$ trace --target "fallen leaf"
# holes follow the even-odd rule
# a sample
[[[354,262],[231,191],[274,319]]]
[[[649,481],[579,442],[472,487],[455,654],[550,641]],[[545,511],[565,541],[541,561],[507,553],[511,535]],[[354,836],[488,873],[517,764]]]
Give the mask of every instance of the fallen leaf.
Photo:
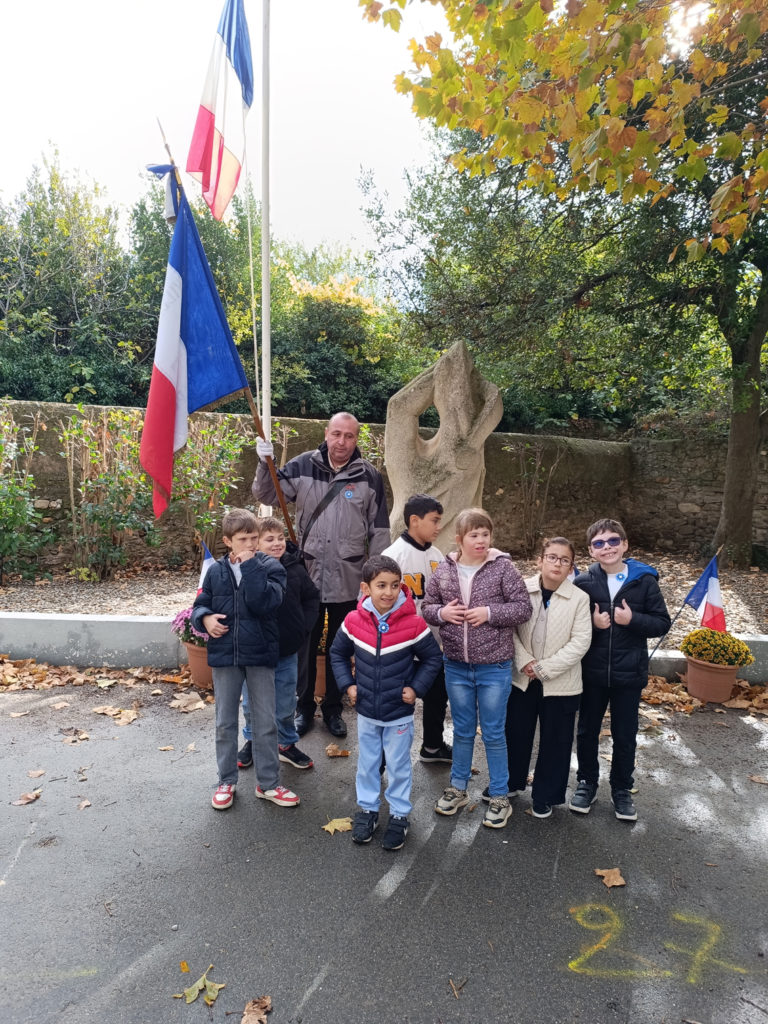
[[[196,752],[196,747],[194,741],[187,746],[186,751],[187,752]]]
[[[748,778],[752,782],[764,785],[768,785],[768,779],[762,776],[754,775],[749,775]]]
[[[102,689],[108,689],[116,684],[117,680],[113,678],[101,678],[97,680],[97,686]]]
[[[704,862],[706,867],[707,866],[710,867],[714,867],[718,866],[718,864],[713,862]]]
[[[59,733],[64,736],[63,742],[69,744],[73,745],[89,739],[89,734],[83,730],[73,727],[67,728],[60,728]]]
[[[325,749],[327,756],[332,758],[339,757],[346,757],[350,756],[350,750],[343,750],[339,748],[338,744],[334,743],[330,743]]]
[[[30,714],[29,710],[21,712],[10,712],[10,718],[19,718],[24,717]]]
[[[266,1014],[272,1011],[272,1002],[270,996],[262,996],[248,1002],[245,1006],[244,1011],[240,1024],[267,1024]]]
[[[352,821],[350,817],[343,817],[339,818],[329,819],[328,823],[322,826],[323,829],[332,835],[336,832],[344,832],[351,831],[352,827]]]
[[[86,808],[92,806],[91,801],[84,799],[78,804],[77,809],[81,811]]]
[[[180,971],[183,973],[189,973],[189,966],[187,962],[183,960],[183,961],[180,962]]]
[[[114,720],[118,726],[125,726],[130,724],[140,717],[138,711],[131,709],[129,710],[122,710],[118,716]]]
[[[174,751],[175,747],[173,745],[169,745],[167,746],[163,746],[158,748],[159,751]]]
[[[740,698],[734,698],[724,703],[723,707],[734,709],[745,709],[751,707],[751,701]]]
[[[27,772],[28,777],[33,778],[38,778],[45,775],[45,770],[39,769],[41,770],[31,770]]]
[[[213,1005],[218,995],[220,990],[226,987],[226,983],[216,983],[211,981],[206,978],[205,985],[205,990],[204,1001],[209,1007]]]
[[[153,696],[159,696],[163,694],[163,690],[157,689],[152,691],[151,691],[150,695]]]
[[[160,676],[160,681],[172,683],[179,684],[183,682],[183,677],[179,675],[170,675],[166,674]],[[156,692],[160,693],[163,691],[158,691]]]
[[[36,789],[31,792],[21,794],[18,800],[12,802],[12,805],[17,806],[23,806],[33,802],[40,798],[42,791],[41,789]]]
[[[177,694],[168,706],[179,710],[183,713],[187,713],[195,710],[204,709],[205,705],[199,694],[195,691],[190,691]]]
[[[603,882],[606,887],[616,887],[625,886],[626,883],[622,876],[619,868],[612,868],[610,869],[594,869],[594,873],[603,878]]]

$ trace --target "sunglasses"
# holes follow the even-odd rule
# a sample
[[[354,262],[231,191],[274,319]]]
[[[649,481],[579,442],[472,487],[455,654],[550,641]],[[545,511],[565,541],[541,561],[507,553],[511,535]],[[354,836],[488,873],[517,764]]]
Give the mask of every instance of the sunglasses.
[[[616,536],[605,539],[599,539],[591,541],[591,546],[597,550],[600,550],[607,545],[608,547],[615,548],[619,546],[622,542],[622,538]]]
[[[560,564],[564,566],[569,566],[573,564],[572,558],[566,556],[563,557],[552,554],[543,554],[543,560],[551,564]]]

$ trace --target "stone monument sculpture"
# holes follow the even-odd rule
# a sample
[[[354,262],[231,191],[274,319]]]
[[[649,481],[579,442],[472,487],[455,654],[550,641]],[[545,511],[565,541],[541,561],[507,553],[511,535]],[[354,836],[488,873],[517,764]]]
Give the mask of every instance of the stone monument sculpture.
[[[403,504],[412,493],[428,493],[440,501],[444,508],[443,529],[437,543],[444,551],[450,550],[455,538],[454,522],[459,512],[466,507],[481,505],[485,473],[484,442],[498,424],[503,414],[502,399],[498,388],[483,378],[474,365],[464,342],[457,342],[431,367],[423,372],[392,397],[388,404],[385,433],[385,463],[394,498],[391,519],[393,538],[403,530]],[[439,428],[432,438],[422,438],[419,432],[419,416],[432,405],[437,409],[440,422]]]

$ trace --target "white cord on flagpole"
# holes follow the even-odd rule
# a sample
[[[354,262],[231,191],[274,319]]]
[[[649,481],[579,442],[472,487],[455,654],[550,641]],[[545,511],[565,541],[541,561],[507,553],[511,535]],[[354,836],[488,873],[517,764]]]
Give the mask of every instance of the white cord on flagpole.
[[[271,297],[270,264],[271,237],[270,224],[270,19],[270,0],[263,0],[262,84],[262,219],[261,232],[262,278],[262,422],[265,436],[268,440],[271,436]]]
[[[252,231],[251,200],[253,195],[250,178],[248,172],[247,156],[244,157],[246,188],[246,200],[248,235],[249,265],[251,305],[253,346],[254,358],[254,377],[257,407],[261,404],[260,391],[259,353],[257,327],[257,316],[253,259]]]

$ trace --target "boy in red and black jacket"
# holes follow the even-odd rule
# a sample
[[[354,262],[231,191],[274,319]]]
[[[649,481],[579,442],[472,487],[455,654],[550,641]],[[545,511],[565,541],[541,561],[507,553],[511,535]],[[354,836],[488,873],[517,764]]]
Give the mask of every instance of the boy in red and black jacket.
[[[417,615],[411,591],[403,584],[398,563],[385,556],[373,556],[363,567],[362,597],[355,611],[348,613],[331,646],[330,657],[340,692],[348,691],[358,713],[358,763],[356,779],[357,799],[361,809],[355,815],[352,838],[355,843],[369,843],[378,824],[381,781],[379,770],[383,753],[386,759],[388,782],[385,796],[390,808],[390,819],[382,843],[385,850],[396,850],[403,847],[409,824],[412,771],[410,752],[414,733],[413,714],[416,697],[424,697],[443,663],[440,649],[424,620]],[[351,670],[351,660],[355,658],[355,676]]]

